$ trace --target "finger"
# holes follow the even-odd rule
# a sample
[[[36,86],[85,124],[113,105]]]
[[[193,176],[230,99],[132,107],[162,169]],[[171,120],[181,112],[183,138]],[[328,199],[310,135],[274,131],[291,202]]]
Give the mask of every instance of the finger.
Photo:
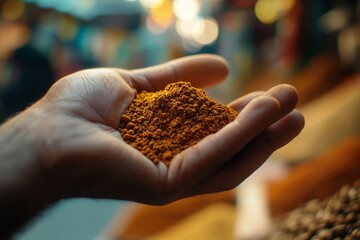
[[[231,189],[237,186],[262,165],[275,150],[285,145],[300,133],[304,126],[304,120],[303,115],[296,110],[295,110],[277,122],[272,125],[252,141],[228,163],[218,171],[198,183],[192,190],[188,192],[188,196],[223,191]]]
[[[279,102],[281,106],[281,110],[278,115],[274,120],[275,121],[279,120],[279,119],[287,114],[293,109],[294,109],[297,103],[298,97],[297,90],[293,86],[285,84],[281,84],[272,88],[265,92],[263,91],[258,91],[250,93],[230,103],[228,106],[234,109],[239,112],[250,102],[257,97],[262,96],[268,96],[276,98]]]
[[[238,112],[242,112],[240,111],[250,102],[257,97],[264,95],[265,92],[263,91],[257,91],[245,95],[233,101],[229,104],[228,103],[228,107],[232,108]]]
[[[196,181],[203,178],[220,166],[222,165],[271,124],[272,120],[280,110],[279,102],[275,99],[270,97],[259,97],[247,105],[239,114],[236,119],[217,132],[205,138],[196,145],[184,151],[175,157],[172,162],[169,169],[169,181],[177,186],[185,186],[188,184],[192,184]]]
[[[181,81],[191,82],[194,87],[205,88],[212,86],[224,80],[228,73],[228,64],[223,58],[214,55],[204,54],[205,55],[190,56],[171,61],[167,63],[152,67],[136,70],[130,72],[133,85],[137,90],[155,91],[160,90],[170,83]]]
[[[281,106],[281,110],[279,111],[278,115],[274,120],[274,122],[278,120],[293,110],[296,106],[298,98],[298,94],[296,89],[292,86],[287,84],[281,84],[272,88],[265,92],[264,96],[268,96],[276,98],[279,102]]]

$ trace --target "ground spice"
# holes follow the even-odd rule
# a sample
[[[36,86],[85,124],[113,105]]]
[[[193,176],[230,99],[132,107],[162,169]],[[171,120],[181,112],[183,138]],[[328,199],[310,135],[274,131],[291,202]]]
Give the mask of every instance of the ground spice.
[[[186,82],[179,82],[170,84],[163,90],[156,92],[149,92],[143,91],[138,94],[123,115],[120,121],[120,126],[119,130],[125,142],[137,149],[155,163],[161,161],[169,165],[173,157],[177,154],[195,144],[208,135],[215,133],[231,121],[237,116],[237,112],[213,100],[202,90],[191,86],[191,84]]]

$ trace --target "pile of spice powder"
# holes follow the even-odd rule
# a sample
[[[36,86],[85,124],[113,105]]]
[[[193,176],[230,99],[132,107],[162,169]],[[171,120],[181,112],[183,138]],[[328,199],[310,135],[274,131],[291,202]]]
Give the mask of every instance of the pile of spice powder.
[[[344,186],[337,192],[331,196],[323,200],[315,199],[309,201],[303,205],[292,211],[280,222],[276,225],[274,230],[269,239],[272,240],[286,240],[290,239],[309,240],[347,240],[360,239],[360,179],[351,184]]]
[[[230,122],[235,119],[237,115],[236,111],[213,100],[202,90],[191,86],[191,84],[186,82],[178,82],[167,85],[165,89],[157,92],[149,92],[143,91],[138,94],[121,118],[119,130],[125,142],[137,149],[148,158],[155,163],[162,161],[168,166],[175,155],[195,144],[205,137],[216,132]]]

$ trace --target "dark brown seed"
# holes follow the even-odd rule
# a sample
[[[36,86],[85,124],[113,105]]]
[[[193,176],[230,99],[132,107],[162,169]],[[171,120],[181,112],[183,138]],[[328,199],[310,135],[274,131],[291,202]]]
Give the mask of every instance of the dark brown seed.
[[[322,239],[329,239],[331,236],[331,231],[327,229],[322,229],[318,232],[317,236]]]
[[[332,230],[332,234],[330,235],[334,238],[335,237],[342,237],[346,235],[346,225],[343,224],[335,226]]]

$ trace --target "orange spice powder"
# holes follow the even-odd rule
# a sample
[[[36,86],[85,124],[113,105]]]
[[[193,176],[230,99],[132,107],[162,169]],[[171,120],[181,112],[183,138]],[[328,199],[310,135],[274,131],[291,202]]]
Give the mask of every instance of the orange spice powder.
[[[119,130],[125,142],[137,149],[143,154],[155,163],[162,161],[168,166],[175,155],[195,144],[205,137],[218,131],[231,121],[235,119],[237,115],[236,111],[213,100],[201,89],[193,87],[187,82],[178,82],[167,85],[165,89],[157,92],[149,92],[143,91],[138,94],[121,118]]]

